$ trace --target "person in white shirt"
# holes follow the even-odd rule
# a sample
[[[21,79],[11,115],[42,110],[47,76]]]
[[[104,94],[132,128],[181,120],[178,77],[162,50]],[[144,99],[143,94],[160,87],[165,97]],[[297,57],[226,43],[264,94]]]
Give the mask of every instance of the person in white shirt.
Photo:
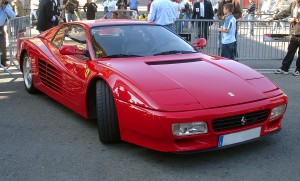
[[[148,21],[158,23],[156,24],[162,25],[171,30],[172,31],[174,31],[174,22],[176,21],[177,13],[177,8],[172,1],[168,0],[154,0],[151,4],[150,12],[148,16]]]
[[[114,11],[116,7],[116,4],[114,0],[107,0],[103,2],[103,4],[106,8],[107,7],[108,12]],[[109,19],[113,18],[113,13],[108,13],[108,15],[107,15]]]

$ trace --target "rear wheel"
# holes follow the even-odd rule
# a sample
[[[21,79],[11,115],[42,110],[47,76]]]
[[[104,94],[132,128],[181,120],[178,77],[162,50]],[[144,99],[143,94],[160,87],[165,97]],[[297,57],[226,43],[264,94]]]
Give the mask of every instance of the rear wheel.
[[[120,141],[120,136],[118,120],[114,101],[112,93],[110,89],[107,84],[103,81],[98,80],[96,84],[96,102],[97,116],[98,130],[100,141],[104,143],[111,143]]]
[[[36,93],[37,91],[37,90],[34,86],[32,79],[31,67],[30,60],[27,53],[25,53],[25,55],[23,57],[23,76],[25,88],[26,88],[27,92],[32,93]]]

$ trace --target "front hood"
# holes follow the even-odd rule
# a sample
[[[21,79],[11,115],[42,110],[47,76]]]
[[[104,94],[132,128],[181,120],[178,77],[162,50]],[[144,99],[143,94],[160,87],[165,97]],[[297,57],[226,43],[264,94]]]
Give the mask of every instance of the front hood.
[[[162,56],[152,57],[134,58],[129,61],[125,59],[120,59],[109,62],[112,66],[114,68],[125,75],[153,97],[158,103],[167,105],[178,104],[195,105],[196,103],[200,104],[205,108],[211,108],[232,105],[261,100],[266,98],[265,94],[259,89],[251,84],[246,80],[262,78],[263,76],[259,73],[248,67],[231,60],[215,61],[209,60],[209,56],[198,53],[197,54],[185,55]],[[162,105],[163,109],[167,109],[166,106]],[[181,101],[173,101],[179,99]]]

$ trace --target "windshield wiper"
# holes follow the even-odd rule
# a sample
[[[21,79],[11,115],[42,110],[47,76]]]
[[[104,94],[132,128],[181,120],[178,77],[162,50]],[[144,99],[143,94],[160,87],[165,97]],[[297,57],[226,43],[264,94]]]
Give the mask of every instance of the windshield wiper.
[[[140,55],[136,55],[124,54],[112,54],[114,55],[110,55],[101,57],[102,58],[115,58],[130,57],[144,57]]]
[[[177,50],[173,50],[171,51],[167,51],[154,54],[153,56],[160,55],[164,55],[177,54],[181,54],[194,53],[198,53],[195,51],[191,51]]]

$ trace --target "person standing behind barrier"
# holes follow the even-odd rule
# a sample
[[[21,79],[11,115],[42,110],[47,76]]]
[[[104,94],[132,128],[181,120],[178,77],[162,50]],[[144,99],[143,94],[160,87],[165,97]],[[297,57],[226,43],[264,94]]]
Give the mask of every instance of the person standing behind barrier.
[[[280,0],[276,0],[274,5],[271,10],[274,14],[276,14],[280,12],[281,10],[282,5],[282,1]],[[274,31],[278,24],[278,22],[273,22],[272,30]],[[284,22],[279,22],[282,29],[286,29],[285,26]]]
[[[255,6],[255,1],[253,0],[249,0],[250,5],[249,6],[247,10],[245,10],[247,11],[243,13],[242,16],[244,16],[248,15],[248,20],[252,21],[253,19],[254,21],[255,12],[256,4]],[[253,36],[254,34],[254,22],[248,22],[248,36]]]
[[[269,14],[271,4],[271,0],[264,0],[264,1],[261,8],[261,13],[264,14]],[[261,20],[265,20],[269,15],[262,15]]]
[[[84,11],[86,14],[87,20],[95,20],[95,15],[97,11],[97,5],[93,2],[91,1],[93,0],[87,0],[87,2],[83,7]]]
[[[1,1],[0,16],[0,51],[2,53],[1,58],[1,65],[5,67],[9,66],[8,65],[6,61],[7,61],[6,50],[6,36],[4,30],[4,25],[6,20],[8,16],[11,18],[15,18],[16,16],[16,15],[9,4],[8,5],[8,1],[4,0],[5,1]]]
[[[138,8],[139,0],[129,0],[129,4],[130,10],[135,10],[139,16]]]
[[[193,10],[192,19],[213,19],[214,15],[214,14],[211,2],[206,0],[199,0],[198,2],[194,3]],[[213,23],[211,22],[198,22],[198,38],[204,37],[207,41],[208,39],[208,33],[209,26]]]
[[[183,21],[183,26],[186,30],[187,29],[189,25],[189,21],[187,20],[190,20],[193,12],[193,8],[192,10],[193,5],[189,2],[184,0],[182,0],[180,4],[181,11],[181,15],[182,19],[186,20],[188,21]]]
[[[223,20],[225,19],[223,11],[223,6],[228,3],[232,3],[234,7],[232,13],[232,14],[235,18],[237,20],[241,18],[242,16],[242,12],[239,2],[236,0],[221,0],[221,1],[218,8],[217,15],[219,20]],[[235,57],[237,57],[237,40],[235,43],[235,49],[236,53]],[[236,32],[235,36],[237,37],[237,32],[238,26],[236,23]]]
[[[75,14],[75,11],[77,4],[76,0],[63,0],[63,4],[65,5],[66,21],[69,22],[73,21],[77,21],[77,18]]]
[[[235,50],[235,44],[236,40],[235,36],[236,28],[236,20],[234,16],[232,15],[233,7],[234,7],[232,3],[226,3],[223,7],[223,11],[225,16],[225,20],[224,24],[222,28],[218,28],[218,31],[222,32],[222,47],[221,56],[227,58],[234,60],[236,55]]]
[[[127,0],[118,0],[116,4],[118,6],[118,10],[126,10],[128,6]]]
[[[296,63],[296,68],[294,72],[293,73],[294,76],[299,76],[300,74],[300,8],[299,3],[300,5],[300,0],[296,0],[292,2],[291,2],[289,6],[284,10],[273,16],[274,17],[267,20],[271,21],[276,20],[283,19],[290,16],[288,20],[290,24],[290,30],[291,38],[290,42],[288,46],[288,51],[286,55],[283,60],[281,68],[274,71],[275,74],[287,74],[289,73],[289,69],[294,58],[295,54],[298,48],[298,57]]]
[[[53,8],[53,12],[55,17],[56,16],[60,17],[60,8],[61,10],[60,5],[60,0],[52,0]],[[54,26],[57,26],[59,24],[59,20],[58,19],[54,21]]]
[[[154,22],[157,24],[162,25],[170,30],[174,32],[174,23],[176,20],[177,11],[176,7],[172,1],[168,0],[155,0],[151,3],[150,12],[148,16],[148,21],[153,22]]]
[[[104,7],[104,15],[109,12],[108,9],[108,8],[105,4],[105,2],[108,0],[103,0],[102,4]]]
[[[60,17],[55,15],[53,11],[53,5],[52,0],[41,0],[39,6],[38,10],[39,12],[38,20],[37,29],[40,33],[49,29],[53,27],[56,20],[59,21],[60,19]]]
[[[24,8],[22,3],[21,0],[13,0],[11,3],[13,9],[17,17],[25,16],[24,15]]]
[[[31,12],[30,13],[30,24],[32,28],[33,26],[33,22],[32,24],[33,20],[33,16],[37,21],[38,19],[38,10],[37,12],[39,4],[39,0],[31,0],[30,3]]]
[[[79,5],[79,1],[76,1],[76,6],[75,11],[74,11],[78,21],[81,21],[81,14],[79,9],[80,3]]]
[[[104,4],[107,8],[108,12],[114,11],[115,10],[115,6],[116,4],[114,0],[106,0],[104,3]],[[108,13],[108,18],[113,18],[114,20],[113,15],[111,12],[109,15]]]

